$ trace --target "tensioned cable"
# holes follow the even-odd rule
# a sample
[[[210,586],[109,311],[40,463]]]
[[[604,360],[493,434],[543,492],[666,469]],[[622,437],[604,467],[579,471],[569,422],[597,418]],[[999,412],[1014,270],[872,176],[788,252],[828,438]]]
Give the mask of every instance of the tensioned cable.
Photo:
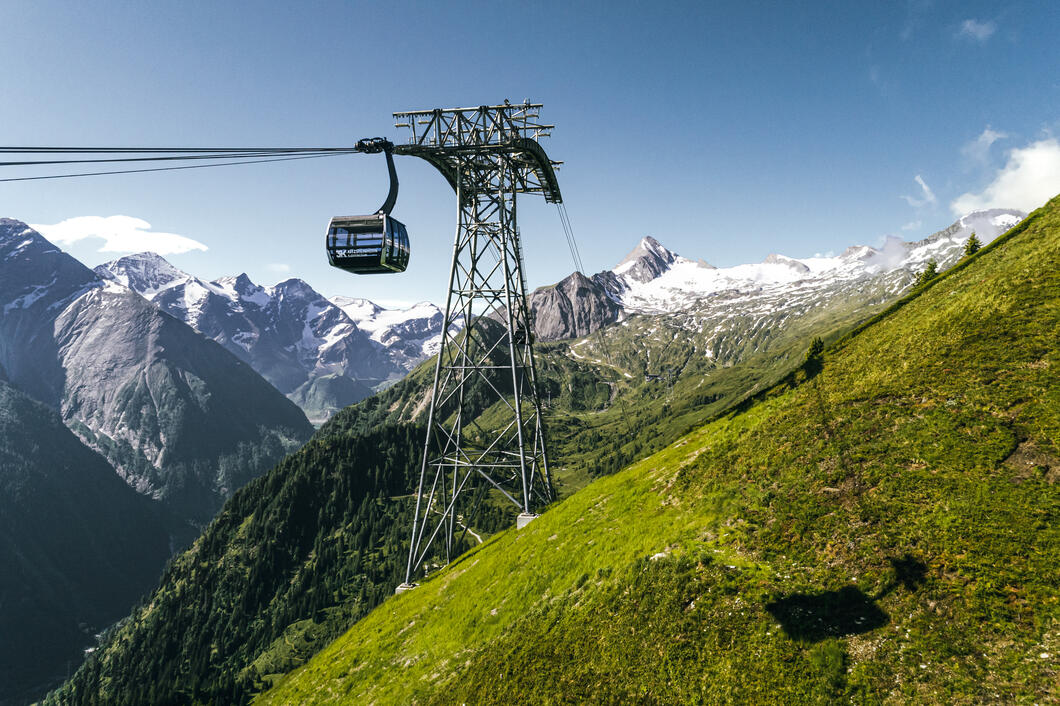
[[[234,152],[210,154],[176,155],[160,157],[117,157],[94,159],[39,160],[0,162],[0,166],[34,166],[97,163],[172,161],[207,160],[220,159],[246,159],[258,157],[268,157],[278,155],[302,155],[319,154],[323,155],[342,154],[347,152],[266,152]]]
[[[134,173],[236,165],[348,154],[360,152],[356,147],[232,147],[228,148],[168,147],[82,147],[0,146],[0,155],[42,156],[46,159],[23,159],[0,162],[0,167],[34,167],[81,164],[200,161],[209,163],[172,167],[99,171],[19,177],[0,178],[0,182],[7,182]]]
[[[557,209],[574,263],[578,272],[584,275],[584,269],[578,248],[564,203],[560,202],[557,205]]]
[[[563,203],[559,201],[557,208],[575,267],[577,272],[585,277],[584,267],[569,218]],[[597,330],[599,342],[609,367],[616,371],[611,354],[607,339],[603,334],[602,327]],[[625,400],[620,394],[616,392],[619,403],[623,410],[622,417],[626,425],[628,433],[632,438],[633,434],[629,419],[629,415]]]
[[[176,148],[172,147],[156,148],[132,147],[53,147],[27,146],[13,147],[0,147],[0,153],[31,154],[125,154],[133,153],[144,154],[174,154],[239,153],[324,152],[336,152],[357,151],[356,147],[242,147],[220,148]]]
[[[12,182],[108,175],[168,171],[225,166],[299,160],[328,157],[354,153],[356,149],[343,152],[332,152],[321,154],[314,154],[257,159],[250,158],[238,161],[215,162],[211,163],[139,169],[117,170],[68,174],[45,175],[26,177],[0,178],[0,182]]]

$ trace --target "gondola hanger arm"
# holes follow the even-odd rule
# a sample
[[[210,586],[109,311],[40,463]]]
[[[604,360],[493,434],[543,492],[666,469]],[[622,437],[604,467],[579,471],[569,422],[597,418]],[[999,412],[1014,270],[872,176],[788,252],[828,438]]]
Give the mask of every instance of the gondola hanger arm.
[[[377,213],[389,215],[395,206],[398,193],[399,183],[393,159],[393,143],[381,137],[360,139],[356,144],[356,150],[366,153],[374,153],[383,152],[386,157],[390,183],[388,195]]]

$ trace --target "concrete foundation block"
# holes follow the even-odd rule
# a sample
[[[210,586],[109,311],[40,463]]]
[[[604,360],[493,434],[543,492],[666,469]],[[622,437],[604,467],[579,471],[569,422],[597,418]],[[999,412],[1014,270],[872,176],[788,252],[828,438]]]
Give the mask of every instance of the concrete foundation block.
[[[534,519],[538,517],[538,514],[524,513],[520,513],[517,518],[517,529],[522,529]]]

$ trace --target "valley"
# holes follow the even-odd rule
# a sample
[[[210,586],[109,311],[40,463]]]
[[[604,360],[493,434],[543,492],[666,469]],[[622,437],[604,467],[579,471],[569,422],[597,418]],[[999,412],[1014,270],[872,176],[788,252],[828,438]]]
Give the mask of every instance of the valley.
[[[410,507],[408,491],[417,473],[422,433],[422,400],[432,367],[426,362],[397,384],[333,416],[306,447],[236,495],[193,547],[174,562],[147,604],[103,638],[102,646],[54,698],[82,704],[92,698],[161,701],[228,700],[239,703],[277,683],[359,619],[391,595],[404,567]],[[598,503],[614,491],[614,479],[594,481],[674,443],[713,419],[786,387],[804,387],[806,348],[813,335],[836,341],[909,288],[927,249],[949,267],[961,261],[961,250],[970,230],[957,226],[903,248],[909,267],[857,272],[875,253],[862,247],[844,260],[852,274],[821,284],[799,282],[801,302],[786,310],[777,301],[780,287],[743,284],[742,306],[758,298],[760,311],[731,304],[737,296],[686,296],[686,304],[668,315],[624,309],[618,325],[601,325],[586,337],[539,343],[540,366],[554,456],[562,460],[555,469],[564,507],[594,487]],[[489,502],[474,521],[474,532],[489,537],[483,545],[468,538],[469,558],[499,542],[512,542],[510,509]],[[647,270],[656,266],[656,279],[669,271],[657,258],[680,264],[680,256],[663,254],[650,241],[633,252]],[[685,532],[680,522],[697,522],[695,513],[673,525],[631,525],[647,541]],[[424,587],[446,584],[470,559],[462,559]],[[589,554],[568,550],[577,584]],[[742,559],[729,548],[711,543],[736,567]],[[554,594],[570,579],[563,573],[552,577]],[[670,539],[648,554],[673,554]],[[187,654],[179,669],[166,655]],[[478,410],[483,424],[489,424],[490,409]],[[618,513],[628,519],[644,513],[630,509]],[[777,316],[763,326],[763,316],[774,310]],[[677,522],[663,512],[660,522]],[[631,282],[625,292],[646,283]]]

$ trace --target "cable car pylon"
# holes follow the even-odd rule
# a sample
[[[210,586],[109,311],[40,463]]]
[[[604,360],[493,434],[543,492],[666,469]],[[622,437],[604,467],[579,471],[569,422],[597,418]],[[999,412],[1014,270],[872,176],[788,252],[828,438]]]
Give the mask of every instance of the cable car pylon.
[[[514,505],[518,512],[517,526],[521,527],[554,498],[533,351],[533,337],[516,208],[518,194],[541,194],[550,203],[562,203],[555,167],[537,140],[549,135],[552,127],[539,122],[540,103],[505,104],[394,113],[397,127],[410,130],[409,142],[393,145],[394,154],[421,157],[438,169],[457,193],[457,222],[440,350],[436,360],[405,580],[396,591],[407,590],[436,565],[443,565],[455,557],[480,504],[488,497]],[[489,425],[480,425],[477,418],[486,411]]]

